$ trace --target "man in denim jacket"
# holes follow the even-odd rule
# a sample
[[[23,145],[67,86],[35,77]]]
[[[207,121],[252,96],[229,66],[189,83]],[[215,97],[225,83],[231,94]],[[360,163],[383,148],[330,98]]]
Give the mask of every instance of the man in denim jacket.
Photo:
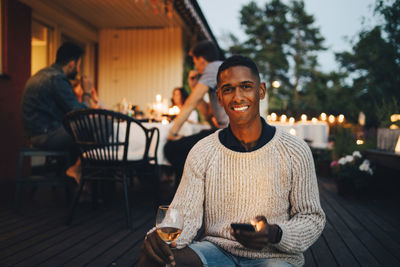
[[[25,132],[34,147],[59,150],[71,149],[72,158],[77,157],[77,151],[74,145],[73,139],[66,131],[63,126],[63,119],[65,114],[72,110],[89,108],[91,100],[91,88],[84,88],[83,99],[83,103],[79,102],[73,93],[73,89],[69,79],[74,79],[79,71],[83,50],[78,46],[74,44],[66,42],[58,49],[56,56],[56,62],[52,65],[41,70],[31,77],[26,84],[22,102],[22,118]],[[76,168],[72,168],[70,174],[75,178]],[[78,168],[79,163],[75,166]]]

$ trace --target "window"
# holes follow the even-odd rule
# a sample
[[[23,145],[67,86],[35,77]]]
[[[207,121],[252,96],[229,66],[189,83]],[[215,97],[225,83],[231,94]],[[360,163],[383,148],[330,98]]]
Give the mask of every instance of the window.
[[[51,64],[50,59],[50,49],[52,33],[52,29],[41,23],[33,20],[32,23],[32,27],[31,32],[32,30],[31,45],[31,75],[34,75],[38,71],[43,68],[48,66]]]

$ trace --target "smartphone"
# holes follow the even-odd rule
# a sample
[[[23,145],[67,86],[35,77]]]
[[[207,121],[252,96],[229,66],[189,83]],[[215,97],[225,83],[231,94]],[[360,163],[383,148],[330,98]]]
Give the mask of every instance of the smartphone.
[[[243,230],[253,232],[255,231],[255,227],[251,224],[243,223],[231,223],[231,227],[236,231],[237,230]]]

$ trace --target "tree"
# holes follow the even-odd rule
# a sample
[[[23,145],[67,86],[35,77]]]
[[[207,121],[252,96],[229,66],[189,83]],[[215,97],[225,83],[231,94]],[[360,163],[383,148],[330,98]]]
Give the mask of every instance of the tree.
[[[291,1],[289,6],[285,4],[280,0],[273,0],[266,3],[264,7],[260,7],[253,1],[242,7],[240,14],[240,22],[249,38],[243,43],[239,43],[235,37],[231,35],[231,40],[235,44],[228,49],[231,54],[239,53],[247,55],[256,62],[264,79],[269,81],[268,91],[270,102],[271,109],[286,109],[289,102],[290,108],[296,109],[299,105],[298,93],[300,86],[303,91],[310,81],[317,64],[316,52],[324,49],[322,43],[324,39],[319,33],[319,29],[313,26],[314,22],[313,16],[306,13],[303,1]],[[280,83],[280,87],[274,89],[270,84],[277,79]]]
[[[352,51],[339,53],[335,56],[341,65],[348,73],[352,80],[352,88],[353,98],[358,107],[365,112],[367,119],[367,127],[376,127],[380,125],[383,115],[380,113],[388,113],[384,116],[390,116],[390,114],[399,112],[398,107],[400,107],[400,61],[399,57],[400,47],[399,41],[400,33],[400,0],[395,0],[392,5],[392,1],[379,1],[375,9],[385,20],[384,25],[379,25],[370,30],[365,30],[360,33],[358,42],[353,45]]]
[[[270,98],[277,94],[272,91],[271,81],[279,80],[281,84],[281,93],[280,97],[284,97],[290,90],[290,84],[288,75],[289,67],[288,56],[287,58],[288,50],[287,45],[292,37],[292,35],[289,29],[290,25],[287,19],[288,7],[279,0],[273,0],[270,4],[266,4],[264,8],[261,8],[253,1],[247,5],[243,6],[240,12],[240,22],[243,26],[248,38],[244,43],[239,43],[232,35],[231,38],[235,44],[229,48],[229,54],[243,54],[248,56],[254,60],[257,64],[263,79],[269,81],[268,92]],[[279,98],[275,99],[279,102]]]
[[[292,1],[290,10],[291,18],[290,24],[293,38],[292,38],[290,46],[292,51],[292,55],[294,63],[294,81],[293,88],[294,102],[295,108],[298,104],[298,97],[299,85],[306,89],[306,84],[312,82],[312,77],[314,77],[319,73],[315,71],[317,64],[317,57],[316,52],[326,49],[322,45],[324,39],[321,35],[319,29],[313,25],[315,21],[314,17],[306,13],[304,3],[303,1]]]

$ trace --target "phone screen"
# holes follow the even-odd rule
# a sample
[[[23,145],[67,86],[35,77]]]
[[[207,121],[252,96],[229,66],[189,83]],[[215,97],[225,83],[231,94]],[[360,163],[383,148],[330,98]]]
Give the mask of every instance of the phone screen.
[[[253,232],[255,231],[255,229],[253,225],[245,223],[231,223],[231,227],[235,230],[243,230]]]

